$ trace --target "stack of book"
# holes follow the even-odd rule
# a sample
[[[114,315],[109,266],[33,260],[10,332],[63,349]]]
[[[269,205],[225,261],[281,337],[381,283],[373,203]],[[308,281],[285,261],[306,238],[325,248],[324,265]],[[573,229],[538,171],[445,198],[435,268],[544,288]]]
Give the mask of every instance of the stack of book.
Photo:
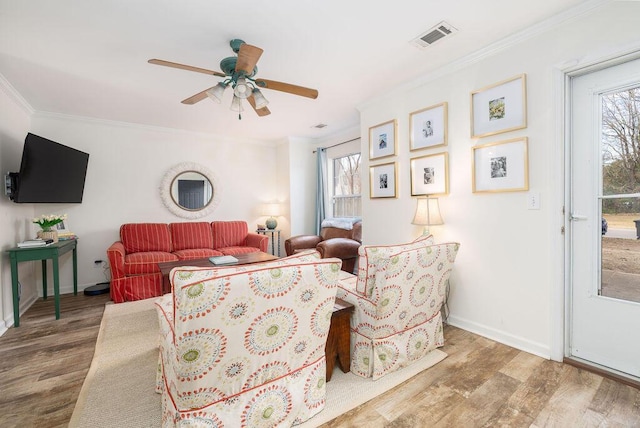
[[[49,239],[43,240],[45,239],[36,238],[38,239],[32,239],[17,243],[17,247],[22,248],[42,247],[47,245],[53,243],[53,239]]]
[[[76,239],[77,237],[74,233],[70,232],[58,232],[58,239],[61,240],[65,240]]]
[[[209,258],[210,262],[214,264],[215,265],[229,265],[238,263],[238,259],[234,257],[229,255],[224,255],[226,256],[217,256],[211,257]]]

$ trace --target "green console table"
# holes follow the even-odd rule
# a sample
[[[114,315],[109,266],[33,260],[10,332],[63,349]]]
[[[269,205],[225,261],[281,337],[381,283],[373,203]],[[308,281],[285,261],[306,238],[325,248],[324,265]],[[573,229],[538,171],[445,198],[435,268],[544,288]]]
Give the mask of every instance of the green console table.
[[[28,248],[23,248],[15,247],[7,250],[10,256],[13,298],[14,324],[15,328],[19,326],[20,306],[19,308],[20,296],[18,286],[18,262],[42,260],[42,265],[43,299],[47,300],[47,259],[51,259],[53,266],[54,295],[55,303],[55,313],[56,319],[60,319],[59,280],[59,256],[73,250],[72,256],[73,262],[73,277],[74,295],[77,295],[77,241],[73,239],[50,244],[44,247]]]

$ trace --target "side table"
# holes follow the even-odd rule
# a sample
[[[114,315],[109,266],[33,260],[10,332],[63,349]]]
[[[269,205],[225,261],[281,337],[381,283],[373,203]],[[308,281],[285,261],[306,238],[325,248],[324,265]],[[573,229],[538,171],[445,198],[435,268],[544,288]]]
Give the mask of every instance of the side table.
[[[350,323],[351,315],[354,309],[354,305],[336,297],[330,324],[330,328],[325,348],[326,366],[326,382],[330,381],[335,363],[337,359],[342,370],[345,374],[350,371]]]
[[[53,243],[43,247],[27,248],[14,247],[7,250],[10,257],[12,284],[13,301],[14,319],[14,326],[18,328],[19,324],[20,309],[19,306],[20,298],[18,286],[18,262],[41,260],[42,265],[43,299],[47,300],[47,267],[46,263],[47,259],[51,259],[53,267],[54,294],[55,304],[55,315],[56,319],[60,319],[59,278],[59,256],[72,250],[74,295],[77,295],[77,239],[71,239]]]
[[[277,251],[277,257],[281,257],[280,256],[281,230],[273,229],[256,229],[256,233],[264,235],[270,234],[271,246],[271,254],[275,256]],[[276,237],[277,239],[277,248],[276,245]]]

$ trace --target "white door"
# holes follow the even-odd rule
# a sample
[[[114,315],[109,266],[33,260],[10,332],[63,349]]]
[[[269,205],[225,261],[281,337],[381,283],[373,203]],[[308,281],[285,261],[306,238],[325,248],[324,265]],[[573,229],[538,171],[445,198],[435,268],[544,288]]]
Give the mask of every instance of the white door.
[[[640,378],[640,242],[637,238],[640,233],[640,60],[635,60],[571,78],[571,142],[570,148],[571,178],[569,204],[570,224],[570,256],[569,356]]]

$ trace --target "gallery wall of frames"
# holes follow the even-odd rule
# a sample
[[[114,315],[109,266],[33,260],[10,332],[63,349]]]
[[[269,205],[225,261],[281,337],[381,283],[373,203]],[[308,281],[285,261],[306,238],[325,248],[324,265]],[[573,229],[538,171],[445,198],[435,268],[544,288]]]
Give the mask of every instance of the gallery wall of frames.
[[[520,74],[470,92],[470,138],[474,140],[471,159],[472,177],[471,188],[473,193],[484,193],[525,191],[529,189],[528,166],[528,137],[522,137],[486,142],[483,138],[527,128],[526,74]],[[410,113],[408,135],[410,190],[410,196],[441,196],[449,194],[448,112],[449,102],[444,101]],[[369,198],[398,198],[399,150],[406,150],[406,142],[398,142],[398,122],[396,118],[369,127]]]

